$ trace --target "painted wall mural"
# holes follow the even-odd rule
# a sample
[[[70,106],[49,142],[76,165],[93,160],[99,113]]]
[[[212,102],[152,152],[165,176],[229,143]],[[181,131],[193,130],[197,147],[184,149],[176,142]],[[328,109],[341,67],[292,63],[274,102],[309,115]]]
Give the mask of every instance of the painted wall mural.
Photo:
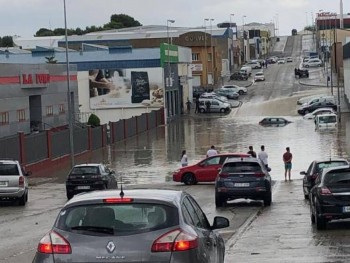
[[[98,69],[89,71],[89,85],[90,109],[111,108],[136,107],[163,107],[164,103],[164,95],[163,72],[161,68],[145,68],[141,69]]]

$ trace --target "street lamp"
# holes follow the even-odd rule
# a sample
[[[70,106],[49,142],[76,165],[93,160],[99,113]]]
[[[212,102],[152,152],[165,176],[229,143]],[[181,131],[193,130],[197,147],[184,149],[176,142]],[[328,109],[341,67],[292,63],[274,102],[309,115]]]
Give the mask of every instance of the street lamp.
[[[72,115],[72,105],[71,98],[70,79],[69,66],[68,45],[67,29],[66,8],[66,2],[67,1],[63,0],[64,6],[64,15],[65,35],[65,44],[66,62],[67,92],[68,115],[69,129],[69,141],[70,147],[71,163],[71,167],[73,167],[75,163],[74,158],[74,144],[73,129],[73,125],[72,120],[73,122]]]
[[[214,19],[212,18],[206,19],[207,21],[209,20],[210,24],[210,33],[211,37],[210,35],[211,44],[210,42],[211,46],[211,63],[212,79],[212,83],[210,84],[215,84],[214,67],[214,56],[213,52],[212,37],[212,21],[214,21]]]
[[[231,62],[230,66],[229,70],[230,68],[230,72],[231,72],[234,64],[234,61],[233,48],[234,50],[233,45],[233,36],[232,34],[231,47],[231,53],[230,58]],[[232,22],[231,17],[235,16],[234,15],[233,13],[231,14],[230,15],[230,31],[232,31]],[[237,26],[236,28],[236,35],[237,33]]]
[[[174,23],[175,21],[176,20],[168,19],[167,22],[167,39],[168,49],[167,47],[168,51],[167,53],[168,67],[168,81],[167,86],[170,87],[172,86],[171,75],[170,58],[170,45],[169,28],[169,23]]]
[[[203,35],[205,35],[204,39],[205,51],[205,55],[203,59],[203,66],[205,66],[205,79],[206,77],[205,84],[207,87],[208,83],[208,64],[207,53],[209,52],[207,52],[206,31],[206,21],[210,20],[208,19],[204,19],[204,30],[205,34]]]
[[[245,38],[245,32],[244,28],[245,22],[245,18],[247,17],[245,14],[243,17],[242,15],[242,19],[243,27],[242,25],[243,33],[243,63],[245,63],[246,57],[246,53]]]

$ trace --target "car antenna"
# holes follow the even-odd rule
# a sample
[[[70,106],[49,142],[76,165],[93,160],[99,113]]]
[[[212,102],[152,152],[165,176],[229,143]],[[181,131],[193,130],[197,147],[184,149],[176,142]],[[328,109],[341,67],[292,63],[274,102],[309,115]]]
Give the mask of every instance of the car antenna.
[[[123,181],[121,176],[121,186],[120,197],[123,198],[124,197],[123,186]]]

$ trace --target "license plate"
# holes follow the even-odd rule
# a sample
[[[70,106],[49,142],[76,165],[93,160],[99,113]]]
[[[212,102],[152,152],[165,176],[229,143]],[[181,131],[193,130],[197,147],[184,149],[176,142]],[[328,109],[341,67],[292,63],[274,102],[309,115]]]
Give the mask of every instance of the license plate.
[[[343,212],[347,213],[350,212],[350,206],[344,206],[343,208]]]
[[[237,187],[248,187],[251,185],[248,183],[235,183],[234,186]]]
[[[0,181],[0,187],[7,187],[8,186],[8,182],[6,181]]]
[[[90,188],[90,186],[77,186],[76,189],[79,190],[89,190]]]

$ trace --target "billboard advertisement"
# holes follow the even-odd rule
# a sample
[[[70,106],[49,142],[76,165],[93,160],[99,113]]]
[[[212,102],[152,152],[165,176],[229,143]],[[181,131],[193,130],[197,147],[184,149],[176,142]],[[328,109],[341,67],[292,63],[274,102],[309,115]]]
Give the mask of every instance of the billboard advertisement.
[[[98,69],[89,71],[89,85],[90,109],[136,107],[163,107],[164,103],[164,96],[163,73],[162,68],[139,68],[135,69]]]

